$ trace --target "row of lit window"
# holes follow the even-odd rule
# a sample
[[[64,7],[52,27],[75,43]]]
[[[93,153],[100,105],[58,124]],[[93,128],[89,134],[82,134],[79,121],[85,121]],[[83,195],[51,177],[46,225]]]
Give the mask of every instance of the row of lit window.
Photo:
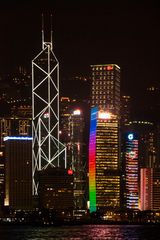
[[[109,90],[113,90],[114,88],[114,86],[113,85],[101,86],[96,86],[98,85],[92,87],[92,94],[95,94],[94,90],[107,90],[105,89]],[[104,95],[105,92],[102,92],[98,91],[95,93],[99,94],[98,93],[102,94],[103,93]]]
[[[114,81],[102,81],[98,80],[97,82],[97,79],[92,82],[92,86],[100,86],[101,85],[105,86],[108,85],[106,86],[110,85],[108,86],[114,85]],[[108,80],[108,79],[107,78],[107,80]]]
[[[113,71],[93,71],[92,74],[92,76],[97,75],[102,75],[100,76],[105,75],[112,75],[113,77],[114,73]]]

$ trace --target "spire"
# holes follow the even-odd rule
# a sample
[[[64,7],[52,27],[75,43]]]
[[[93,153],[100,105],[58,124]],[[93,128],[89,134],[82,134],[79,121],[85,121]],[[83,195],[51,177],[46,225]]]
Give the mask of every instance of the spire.
[[[44,49],[44,17],[42,13],[42,49]]]
[[[50,38],[51,44],[51,50],[53,47],[53,25],[52,21],[53,17],[52,19],[52,14],[50,15],[51,27],[51,34],[50,32],[51,36],[51,40]]]
[[[44,46],[47,44],[49,44],[51,48],[52,51],[53,41],[53,32],[52,17],[52,13],[50,16],[50,42],[46,41],[45,42],[44,33],[44,16],[42,13],[42,48],[44,51]]]

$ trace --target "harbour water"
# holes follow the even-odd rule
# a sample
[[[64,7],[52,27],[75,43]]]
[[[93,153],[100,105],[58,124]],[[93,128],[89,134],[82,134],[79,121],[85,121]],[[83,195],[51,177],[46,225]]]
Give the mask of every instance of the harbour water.
[[[160,239],[160,225],[84,225],[66,226],[38,227],[26,226],[0,225],[0,240],[82,240],[80,239],[87,240],[152,240],[156,239],[156,240]]]

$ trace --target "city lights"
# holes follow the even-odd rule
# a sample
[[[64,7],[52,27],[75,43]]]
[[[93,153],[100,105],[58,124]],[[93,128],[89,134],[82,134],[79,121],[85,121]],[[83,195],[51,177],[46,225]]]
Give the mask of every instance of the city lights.
[[[81,110],[79,109],[77,109],[73,111],[73,115],[81,115]]]
[[[111,113],[107,112],[99,111],[98,114],[98,118],[101,119],[111,119]]]

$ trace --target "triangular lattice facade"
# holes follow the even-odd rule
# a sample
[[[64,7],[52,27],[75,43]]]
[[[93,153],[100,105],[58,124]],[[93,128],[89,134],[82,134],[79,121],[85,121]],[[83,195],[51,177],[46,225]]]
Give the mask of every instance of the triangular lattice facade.
[[[33,59],[32,64],[32,115],[33,119],[32,123],[33,145],[32,143],[33,157],[33,165],[32,169],[33,185],[33,195],[38,195],[38,185],[37,172],[43,169],[45,169],[49,166],[54,167],[62,167],[66,168],[66,149],[64,145],[59,141],[59,64],[52,50],[52,43],[48,42],[44,42],[42,51]]]

